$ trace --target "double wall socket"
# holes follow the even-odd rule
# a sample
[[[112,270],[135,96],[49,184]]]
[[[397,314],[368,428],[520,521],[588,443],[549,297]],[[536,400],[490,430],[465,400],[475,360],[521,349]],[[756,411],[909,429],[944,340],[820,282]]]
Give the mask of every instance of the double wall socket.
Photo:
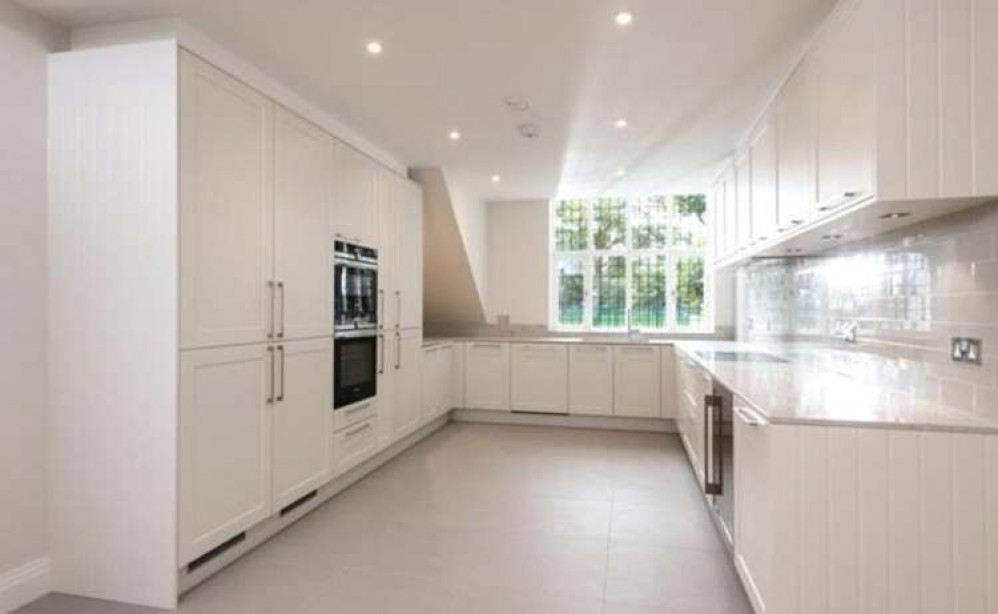
[[[951,341],[951,357],[953,361],[978,365],[982,365],[982,340],[973,338],[953,337]]]

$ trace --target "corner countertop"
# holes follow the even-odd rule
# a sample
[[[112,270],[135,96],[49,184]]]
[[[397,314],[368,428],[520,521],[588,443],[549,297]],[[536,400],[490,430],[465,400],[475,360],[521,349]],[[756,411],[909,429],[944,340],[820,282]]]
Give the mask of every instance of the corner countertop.
[[[941,404],[924,400],[911,393],[866,382],[847,374],[858,367],[873,373],[878,369],[897,368],[894,360],[870,354],[834,349],[819,344],[751,343],[724,341],[680,341],[675,344],[679,356],[686,356],[708,372],[721,384],[774,424],[813,424],[835,426],[873,427],[998,434],[998,418],[988,418]],[[744,362],[720,360],[717,352],[759,352],[781,358],[787,362]]]
[[[664,338],[652,337],[633,339],[615,336],[605,337],[586,337],[552,336],[537,337],[517,336],[489,337],[475,336],[477,337],[438,337],[424,338],[422,347],[427,348],[442,344],[455,342],[466,343],[509,343],[530,344],[601,345],[645,345],[670,346],[676,343],[675,338]]]

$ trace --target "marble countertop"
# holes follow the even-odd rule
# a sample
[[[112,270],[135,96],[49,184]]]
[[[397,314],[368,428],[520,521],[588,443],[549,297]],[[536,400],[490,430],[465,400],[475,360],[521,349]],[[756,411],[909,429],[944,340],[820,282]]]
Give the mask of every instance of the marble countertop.
[[[889,368],[890,359],[854,352],[833,349],[815,344],[758,344],[727,341],[680,341],[675,344],[678,357],[687,356],[711,374],[714,378],[774,424],[818,424],[838,426],[886,427],[946,431],[998,433],[998,419],[989,419],[972,413],[922,399],[911,393],[863,381],[847,374],[859,367],[865,369]],[[720,352],[758,352],[782,358],[785,362],[754,362],[721,360]]]
[[[423,344],[424,348],[445,343],[457,342],[472,343],[512,343],[535,344],[558,344],[581,345],[587,344],[602,345],[661,345],[670,346],[676,343],[676,339],[666,338],[650,338],[628,339],[621,337],[574,337],[566,336],[528,337],[506,336],[504,337],[440,337],[424,338]]]

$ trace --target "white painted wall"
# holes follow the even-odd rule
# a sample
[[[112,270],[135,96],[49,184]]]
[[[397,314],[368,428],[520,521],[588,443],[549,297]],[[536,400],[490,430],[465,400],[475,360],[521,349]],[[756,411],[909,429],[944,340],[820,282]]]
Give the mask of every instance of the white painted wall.
[[[486,202],[465,190],[448,175],[445,169],[444,173],[454,213],[464,244],[468,259],[479,294],[487,305],[488,294],[488,219]]]
[[[45,556],[43,448],[46,377],[46,122],[46,56],[49,51],[65,48],[69,34],[8,0],[0,0],[0,78],[3,84],[0,99],[0,196],[0,319],[4,324],[5,350],[0,356],[0,453],[0,575]]]
[[[488,207],[488,253],[486,257],[489,272],[486,310],[489,321],[494,323],[498,315],[509,315],[511,325],[547,325],[548,281],[550,265],[548,199],[489,202]],[[734,275],[729,271],[721,271],[716,278],[716,323],[718,335],[733,335],[735,319]]]
[[[488,283],[487,318],[493,323],[498,315],[509,315],[511,324],[546,325],[548,318],[547,304],[548,294],[549,256],[548,236],[549,230],[548,199],[488,203],[487,211],[488,241]]]

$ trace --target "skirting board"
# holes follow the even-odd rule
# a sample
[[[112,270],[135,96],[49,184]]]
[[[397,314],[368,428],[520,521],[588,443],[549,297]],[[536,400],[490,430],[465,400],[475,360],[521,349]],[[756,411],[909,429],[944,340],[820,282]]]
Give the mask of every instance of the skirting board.
[[[179,571],[180,593],[182,595],[208,579],[213,575],[266,541],[310,512],[325,504],[336,495],[362,479],[389,461],[446,425],[450,419],[449,414],[445,414],[405,437],[319,489],[318,496],[284,517],[274,516],[247,531],[245,540],[189,574],[184,568]]]
[[[675,421],[671,419],[629,418],[606,416],[561,415],[537,413],[465,409],[456,409],[452,415],[452,420],[459,422],[537,426],[550,426],[574,428],[652,432],[677,433]]]
[[[49,592],[50,582],[50,564],[48,558],[42,557],[0,575],[0,613],[5,614],[23,606],[43,596]]]

